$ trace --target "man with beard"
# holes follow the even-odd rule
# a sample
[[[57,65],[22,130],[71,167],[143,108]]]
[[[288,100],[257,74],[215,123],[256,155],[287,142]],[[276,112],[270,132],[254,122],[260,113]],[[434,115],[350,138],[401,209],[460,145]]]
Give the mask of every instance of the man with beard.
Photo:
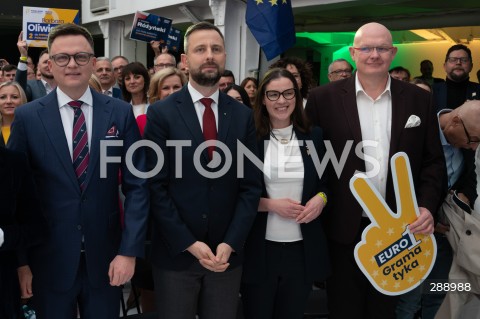
[[[17,44],[20,54],[20,60],[18,64],[18,69],[16,73],[15,80],[21,85],[25,92],[28,102],[33,101],[46,95],[56,88],[57,84],[55,80],[48,64],[49,57],[48,50],[46,49],[42,51],[39,56],[39,61],[37,67],[40,71],[41,75],[41,80],[27,80],[27,45],[26,41],[22,39],[22,33],[20,33]]]
[[[189,70],[189,83],[179,91],[149,107],[144,137],[159,146],[158,150],[147,148],[147,170],[156,170],[160,161],[164,164],[150,180],[152,228],[152,259],[158,317],[173,319],[192,319],[197,314],[203,319],[235,319],[242,268],[243,247],[256,214],[261,192],[261,173],[248,159],[237,163],[237,146],[245,146],[245,151],[257,154],[255,129],[251,110],[234,99],[219,91],[218,82],[224,69],[226,57],[223,35],[218,28],[207,22],[201,22],[192,26],[186,31],[184,43],[185,53],[180,57]]]
[[[98,57],[94,73],[99,80],[103,94],[116,98],[122,98],[121,90],[114,86],[115,82],[115,78],[112,64],[107,57]]]

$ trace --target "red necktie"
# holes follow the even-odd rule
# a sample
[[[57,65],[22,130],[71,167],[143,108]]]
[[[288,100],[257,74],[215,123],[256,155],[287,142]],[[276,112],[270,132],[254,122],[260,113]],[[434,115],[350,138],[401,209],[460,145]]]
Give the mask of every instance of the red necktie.
[[[83,191],[85,186],[85,182],[89,160],[89,155],[88,138],[86,126],[85,117],[81,109],[83,102],[79,101],[72,101],[67,104],[72,107],[74,111],[74,116],[72,136],[73,150],[73,157],[72,155],[73,165],[81,191]]]
[[[205,141],[212,140],[217,140],[217,133],[215,115],[211,107],[213,100],[210,98],[203,98],[199,101],[205,106],[205,110],[203,116],[203,133]],[[216,146],[209,146],[208,151],[209,159],[212,160],[213,152]]]

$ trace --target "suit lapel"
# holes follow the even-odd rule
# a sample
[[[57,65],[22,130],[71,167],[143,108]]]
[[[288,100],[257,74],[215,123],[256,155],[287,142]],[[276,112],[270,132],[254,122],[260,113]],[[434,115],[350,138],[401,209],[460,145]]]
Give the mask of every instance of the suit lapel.
[[[178,110],[180,115],[183,119],[187,128],[192,136],[192,147],[197,148],[200,144],[204,142],[204,138],[203,134],[195,108],[187,86],[185,85],[182,89],[184,94],[178,94],[177,102]],[[209,161],[207,147],[202,153],[202,156],[207,163]]]
[[[59,109],[56,90],[38,102],[44,107],[38,110],[38,115],[43,125],[51,144],[64,168],[69,179],[71,180],[75,187],[74,188],[80,192],[80,188],[78,186],[77,178],[74,172],[72,161],[65,134]]]
[[[408,118],[411,114],[407,114],[407,110],[413,109],[407,105],[403,96],[403,88],[398,85],[397,81],[392,80],[391,83],[392,112],[391,125],[391,133],[390,144],[389,157],[391,158],[396,151],[398,147],[398,143]]]
[[[354,145],[362,141],[361,128],[359,120],[357,104],[356,100],[355,81],[355,76],[353,76],[348,80],[346,82],[341,96],[342,100],[342,105],[347,122],[352,133],[354,137]]]
[[[91,90],[93,98],[92,134],[90,149],[90,158],[85,183],[85,187],[87,187],[90,180],[95,169],[96,165],[98,165],[99,159],[100,141],[103,140],[107,132],[113,124],[117,125],[117,130],[119,123],[110,122],[113,107],[111,100],[100,94]]]
[[[218,130],[217,139],[222,142],[225,143],[232,116],[232,107],[231,103],[221,91],[219,95],[218,114]]]
[[[307,147],[306,140],[311,140],[311,138],[297,130],[295,130],[295,133],[299,142],[303,140],[303,145],[300,146],[300,149],[303,161],[304,169],[304,177],[303,184],[302,199],[302,203],[306,203],[309,199],[307,197],[310,192],[309,189],[314,183],[316,176],[317,176],[314,165],[311,155],[307,154]],[[306,172],[315,172],[314,174],[306,174]],[[311,150],[314,151],[316,150]]]

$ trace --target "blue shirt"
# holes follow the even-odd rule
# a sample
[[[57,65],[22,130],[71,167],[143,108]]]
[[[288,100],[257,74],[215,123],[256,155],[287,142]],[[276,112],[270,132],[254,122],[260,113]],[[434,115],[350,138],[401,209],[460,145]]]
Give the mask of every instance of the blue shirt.
[[[441,128],[440,129],[440,138],[444,153],[446,164],[447,173],[448,179],[448,188],[450,189],[455,183],[459,178],[463,170],[464,164],[463,154],[461,150],[450,145],[446,139]],[[440,114],[452,111],[451,109],[444,109],[437,113],[438,118]]]

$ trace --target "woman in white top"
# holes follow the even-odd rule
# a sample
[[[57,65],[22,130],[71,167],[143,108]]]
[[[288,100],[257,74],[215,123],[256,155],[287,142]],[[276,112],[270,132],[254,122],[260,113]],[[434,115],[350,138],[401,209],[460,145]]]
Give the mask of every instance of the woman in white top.
[[[267,72],[259,87],[254,113],[257,130],[260,157],[264,164],[263,194],[260,200],[257,216],[245,246],[245,257],[242,284],[242,296],[245,318],[254,319],[301,319],[313,282],[324,280],[330,272],[325,235],[319,217],[327,201],[327,194],[325,177],[319,175],[314,160],[322,161],[325,151],[321,128],[309,128],[303,114],[303,104],[296,80],[290,72],[282,68],[276,68]]]
[[[132,62],[125,66],[122,71],[122,83],[121,87],[124,100],[128,102],[129,100],[136,119],[140,114],[145,114],[149,104],[148,103],[147,94],[150,83],[150,76],[148,71],[142,63],[138,62]]]

